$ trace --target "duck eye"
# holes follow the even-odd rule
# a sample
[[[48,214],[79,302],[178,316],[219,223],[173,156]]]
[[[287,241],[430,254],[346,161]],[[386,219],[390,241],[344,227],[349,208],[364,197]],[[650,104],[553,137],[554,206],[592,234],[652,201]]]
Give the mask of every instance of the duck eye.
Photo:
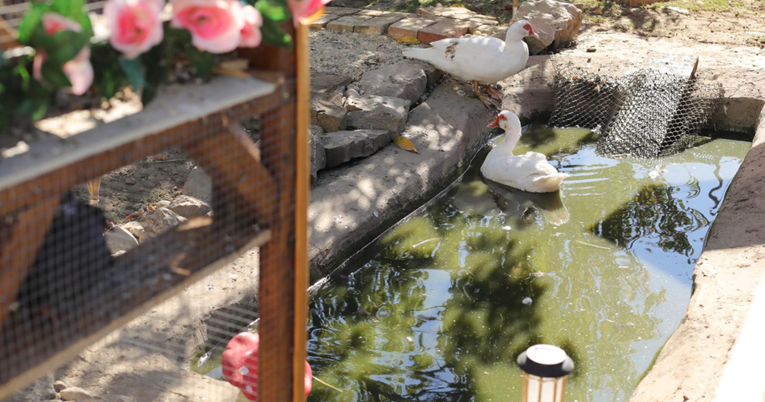
[[[530,24],[526,24],[522,27],[526,30],[529,31],[531,31],[531,27]]]

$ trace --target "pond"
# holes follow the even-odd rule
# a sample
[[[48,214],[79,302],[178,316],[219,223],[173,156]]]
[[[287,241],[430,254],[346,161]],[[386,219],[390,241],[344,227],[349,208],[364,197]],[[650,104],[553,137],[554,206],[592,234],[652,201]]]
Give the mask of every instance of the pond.
[[[567,386],[566,400],[584,402],[622,401],[628,399],[660,349],[682,319],[690,297],[693,269],[729,184],[750,147],[748,142],[719,139],[705,142],[676,155],[656,160],[617,159],[595,155],[594,133],[580,129],[552,129],[533,125],[516,149],[516,155],[532,149],[546,154],[558,169],[569,174],[558,194],[528,194],[483,180],[478,169],[488,149],[481,151],[463,177],[424,209],[393,228],[370,247],[366,260],[325,284],[310,298],[308,358],[315,376],[332,387],[315,382],[309,401],[520,401],[520,372],[515,363],[518,354],[534,343],[551,343],[563,347],[578,365]],[[194,370],[219,378],[219,348],[193,363]]]

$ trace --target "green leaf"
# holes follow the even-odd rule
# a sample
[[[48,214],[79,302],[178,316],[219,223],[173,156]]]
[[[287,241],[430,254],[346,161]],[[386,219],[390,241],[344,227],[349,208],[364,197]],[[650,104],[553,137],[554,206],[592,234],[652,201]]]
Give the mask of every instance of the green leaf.
[[[141,57],[146,73],[146,82],[141,95],[142,104],[146,105],[152,101],[157,94],[161,85],[167,81],[169,74],[169,68],[167,63],[164,58],[164,49],[161,44],[154,47],[148,52],[144,53]]]
[[[51,85],[56,88],[66,88],[71,87],[71,83],[68,78],[64,73],[60,66],[47,60],[42,67],[42,74],[45,81]]]
[[[127,84],[126,80],[125,73],[119,61],[121,54],[111,47],[108,42],[104,42],[91,45],[91,61],[94,71],[94,81],[93,86],[98,94],[107,99],[113,97],[120,88]]]
[[[256,7],[263,17],[265,19],[271,20],[277,22],[281,22],[286,20],[291,17],[289,12],[287,11],[286,4],[282,5],[272,1],[266,0],[262,0],[257,2]],[[302,0],[307,1],[309,0]]]
[[[79,18],[75,19],[78,23],[79,22],[82,28],[82,32],[89,38],[91,38],[94,36],[94,32],[92,26],[90,18],[87,13],[82,13],[82,14]]]
[[[77,20],[84,12],[84,7],[85,5],[83,0],[53,0],[51,5],[52,10],[57,13],[65,17]]]
[[[25,45],[29,45],[34,32],[39,27],[41,30],[41,18],[44,10],[39,7],[39,3],[32,3],[30,10],[25,14],[18,29],[18,39],[21,44]]]
[[[39,120],[43,118],[44,117],[47,110],[47,102],[37,102],[36,105],[35,109],[32,114],[33,121],[34,120]]]
[[[136,92],[140,91],[144,86],[146,82],[145,77],[145,71],[140,58],[128,59],[122,55],[119,59],[119,63],[126,77],[128,82]]]
[[[208,52],[200,51],[193,47],[189,47],[187,54],[189,60],[195,68],[197,75],[207,80],[211,75],[216,60],[214,55]]]
[[[280,28],[278,23],[268,20],[264,19],[264,23],[261,31],[263,36],[263,40],[267,43],[277,47],[286,48],[290,48],[292,44],[291,37]]]
[[[85,34],[69,31],[62,31],[52,35],[48,36],[42,41],[41,45],[47,53],[48,61],[61,66],[68,61],[73,59],[81,51],[83,47],[89,44],[89,39]]]
[[[30,84],[30,80],[31,78],[29,72],[25,66],[23,65],[18,65],[14,70],[15,73],[19,75],[21,81],[22,89],[27,90]]]

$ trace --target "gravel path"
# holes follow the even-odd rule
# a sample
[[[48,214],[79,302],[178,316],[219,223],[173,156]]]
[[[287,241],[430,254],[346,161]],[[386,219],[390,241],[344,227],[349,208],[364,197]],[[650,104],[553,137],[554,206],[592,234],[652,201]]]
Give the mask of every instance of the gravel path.
[[[372,36],[346,32],[342,33],[330,30],[310,31],[311,67],[312,71],[346,75],[357,81],[364,72],[378,68],[382,66],[396,63],[404,59],[401,52],[409,46],[385,36]]]

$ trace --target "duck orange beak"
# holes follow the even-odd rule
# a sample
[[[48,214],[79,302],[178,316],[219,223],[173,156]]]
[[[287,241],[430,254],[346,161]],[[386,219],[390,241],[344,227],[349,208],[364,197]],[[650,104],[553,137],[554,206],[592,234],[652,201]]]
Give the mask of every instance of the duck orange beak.
[[[494,128],[499,127],[499,123],[501,115],[498,115],[493,122],[486,126],[488,128]]]

